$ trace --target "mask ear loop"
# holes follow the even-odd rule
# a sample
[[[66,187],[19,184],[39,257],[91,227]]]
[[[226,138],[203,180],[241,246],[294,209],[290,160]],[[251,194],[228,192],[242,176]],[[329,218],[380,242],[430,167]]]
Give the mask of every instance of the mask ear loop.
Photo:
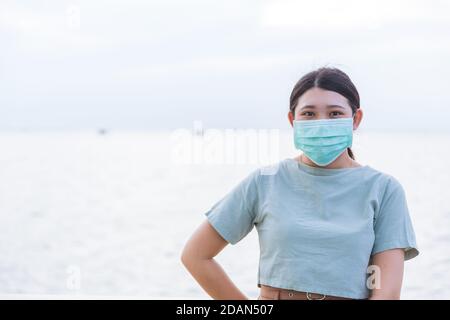
[[[356,112],[355,110],[355,112],[352,116],[352,120],[354,121],[355,120]],[[355,131],[357,129],[353,129],[352,127],[352,131]]]

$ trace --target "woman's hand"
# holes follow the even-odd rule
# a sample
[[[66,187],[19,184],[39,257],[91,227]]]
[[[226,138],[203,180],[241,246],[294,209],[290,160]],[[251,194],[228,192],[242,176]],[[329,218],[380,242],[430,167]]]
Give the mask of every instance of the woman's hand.
[[[206,219],[198,228],[186,243],[181,255],[181,260],[183,264],[200,285],[213,299],[224,300],[239,300],[248,299],[233,283],[219,264],[213,259],[228,243],[211,225]]]

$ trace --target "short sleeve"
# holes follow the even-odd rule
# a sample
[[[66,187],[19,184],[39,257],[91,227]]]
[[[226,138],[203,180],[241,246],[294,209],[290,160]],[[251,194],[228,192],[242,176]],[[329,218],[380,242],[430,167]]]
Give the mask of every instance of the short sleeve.
[[[221,199],[212,206],[205,214],[209,222],[220,235],[229,243],[235,244],[247,235],[253,228],[257,214],[258,189],[258,184],[259,168],[248,175]]]
[[[419,253],[406,199],[405,192],[401,184],[394,177],[390,176],[379,209],[378,214],[375,215],[374,224],[375,241],[372,251],[372,255],[386,250],[397,248],[401,248],[405,250],[405,261],[416,257]]]

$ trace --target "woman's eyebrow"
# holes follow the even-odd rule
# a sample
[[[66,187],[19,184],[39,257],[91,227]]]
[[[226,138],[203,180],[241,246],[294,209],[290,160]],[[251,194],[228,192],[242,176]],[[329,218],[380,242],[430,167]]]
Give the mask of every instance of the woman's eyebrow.
[[[307,109],[314,109],[315,107],[315,105],[306,105],[302,107],[301,106],[300,110]],[[337,108],[346,109],[343,106],[337,105],[328,105],[325,107],[330,108]]]

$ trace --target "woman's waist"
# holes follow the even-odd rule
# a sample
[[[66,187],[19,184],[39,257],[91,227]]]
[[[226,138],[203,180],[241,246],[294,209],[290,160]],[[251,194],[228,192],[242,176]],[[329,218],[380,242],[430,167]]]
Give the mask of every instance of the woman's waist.
[[[260,285],[260,294],[257,300],[353,300],[349,298],[337,296],[324,294],[316,292],[307,292],[281,288],[273,287],[266,285]]]

